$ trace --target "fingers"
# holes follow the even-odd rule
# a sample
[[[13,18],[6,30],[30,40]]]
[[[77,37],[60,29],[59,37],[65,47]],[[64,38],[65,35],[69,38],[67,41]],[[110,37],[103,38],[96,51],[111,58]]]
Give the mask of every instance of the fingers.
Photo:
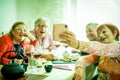
[[[25,33],[24,31],[24,36],[27,37],[28,37],[29,32],[27,30]]]
[[[72,32],[70,31],[66,31],[62,34],[65,34],[70,36],[74,36],[76,35]]]
[[[62,34],[64,35],[59,36],[64,39],[65,43],[68,41],[74,40],[74,37],[70,35]]]
[[[76,39],[76,37],[72,32],[68,31],[65,32],[61,34],[60,33],[60,37],[67,41],[70,41]],[[65,43],[66,43],[66,42],[65,41]]]
[[[54,55],[50,54],[43,54],[43,57],[47,59],[48,60],[53,60],[55,58]]]
[[[69,44],[69,42],[67,41],[59,41],[66,44]]]
[[[82,77],[78,75],[74,75],[73,80],[84,80]]]
[[[73,80],[84,80],[84,70],[81,68],[77,68],[74,74]]]

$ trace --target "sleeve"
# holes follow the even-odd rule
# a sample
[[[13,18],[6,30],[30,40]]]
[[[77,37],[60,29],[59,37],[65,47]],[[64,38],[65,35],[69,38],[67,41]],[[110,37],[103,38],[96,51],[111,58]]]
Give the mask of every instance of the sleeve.
[[[21,43],[22,47],[25,47],[27,45],[33,45],[35,48],[37,41],[38,40],[33,40],[35,41],[30,41],[30,43],[25,43],[23,40]]]
[[[99,58],[100,57],[94,54],[91,54],[86,56],[80,57],[80,58],[76,63],[75,67],[77,68],[78,67],[83,67],[83,68],[88,65],[92,63],[98,62]]]
[[[37,40],[33,40],[35,41],[32,41],[29,43],[35,47],[37,42]]]
[[[53,45],[53,39],[51,34],[49,33],[48,32],[49,36],[48,34],[49,38],[50,45]]]
[[[0,65],[2,63],[1,58],[4,52],[5,54],[6,50],[7,52],[9,48],[11,51],[11,49],[9,45],[11,45],[11,44],[8,37],[4,36],[0,38]],[[7,63],[12,60],[8,59],[8,57],[16,56],[15,55],[15,53],[9,53],[11,54],[7,54],[3,57],[2,61],[3,60],[5,65]]]
[[[101,55],[111,57],[116,57],[120,55],[120,42],[117,42],[108,44],[104,44],[96,42],[92,42],[94,43],[91,43],[90,47],[87,49],[85,50],[90,53],[95,53],[97,55]]]

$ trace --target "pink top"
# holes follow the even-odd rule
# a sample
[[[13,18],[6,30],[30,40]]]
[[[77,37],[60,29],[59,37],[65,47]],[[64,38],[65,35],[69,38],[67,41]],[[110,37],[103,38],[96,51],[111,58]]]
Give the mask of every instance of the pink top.
[[[120,55],[120,42],[117,42],[108,44],[104,44],[97,42],[91,41],[90,44],[90,46],[83,51],[85,51],[89,53],[93,53],[89,55],[84,57],[83,59],[83,57],[79,59],[76,65],[76,68],[78,66],[82,66],[80,67],[85,66],[96,61],[97,59],[95,58],[99,58],[96,56],[101,56],[112,57],[116,57]],[[84,45],[88,44],[89,43],[84,43]],[[85,60],[87,61],[84,61]]]
[[[77,67],[75,68],[80,67],[86,68],[84,67],[92,63],[99,62],[98,68],[99,70],[107,73],[111,80],[115,80],[119,78],[120,80],[120,42],[117,42],[108,44],[104,44],[97,42],[90,42],[91,46],[90,44],[90,47],[85,50],[86,51],[89,53],[93,53],[92,54],[82,57],[80,57],[80,58],[77,62],[75,66]]]
[[[108,56],[111,57],[115,57],[119,55],[120,55],[120,42],[117,42],[108,44],[104,44],[97,42],[91,42],[91,44],[89,48],[85,50],[90,53],[94,53],[98,55]]]

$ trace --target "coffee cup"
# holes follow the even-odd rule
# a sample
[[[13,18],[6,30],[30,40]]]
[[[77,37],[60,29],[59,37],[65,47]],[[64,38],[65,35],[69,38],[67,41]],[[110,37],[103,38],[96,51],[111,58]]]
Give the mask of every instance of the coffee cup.
[[[52,65],[45,65],[44,67],[46,72],[51,72],[53,67]]]

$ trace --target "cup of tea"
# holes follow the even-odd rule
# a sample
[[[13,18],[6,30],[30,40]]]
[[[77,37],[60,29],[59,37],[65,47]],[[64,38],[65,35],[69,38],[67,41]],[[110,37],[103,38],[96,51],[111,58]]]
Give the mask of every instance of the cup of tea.
[[[52,71],[53,66],[51,65],[45,65],[44,67],[46,72],[48,72],[48,73]]]

